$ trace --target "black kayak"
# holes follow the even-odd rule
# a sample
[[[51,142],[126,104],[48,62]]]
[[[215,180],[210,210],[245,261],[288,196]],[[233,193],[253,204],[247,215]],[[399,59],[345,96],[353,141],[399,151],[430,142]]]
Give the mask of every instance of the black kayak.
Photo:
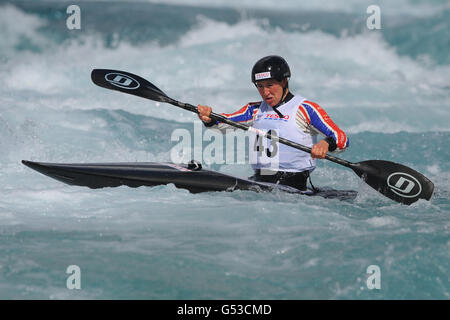
[[[292,187],[276,184],[252,181],[244,178],[240,178],[203,168],[198,162],[192,161],[188,164],[184,165],[169,163],[146,162],[116,163],[47,163],[22,160],[23,164],[45,175],[70,185],[83,186],[95,189],[99,188],[124,186],[135,187],[174,184],[177,188],[186,189],[193,193],[216,191],[250,190],[258,192],[278,190],[291,193],[298,193],[313,196],[321,196],[325,198],[337,198],[343,200],[353,200],[358,192],[351,190],[338,190],[327,188],[322,188],[315,190],[300,191]]]

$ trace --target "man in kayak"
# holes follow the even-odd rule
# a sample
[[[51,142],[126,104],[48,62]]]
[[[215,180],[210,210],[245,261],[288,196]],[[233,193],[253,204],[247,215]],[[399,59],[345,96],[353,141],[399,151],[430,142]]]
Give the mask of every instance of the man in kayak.
[[[289,91],[288,82],[291,75],[289,66],[285,60],[279,56],[272,55],[260,59],[253,67],[251,77],[263,101],[249,103],[234,113],[222,115],[233,121],[244,123],[261,130],[274,132],[279,136],[313,149],[310,154],[283,144],[271,145],[263,153],[258,146],[264,147],[257,142],[261,137],[256,137],[256,148],[250,148],[256,162],[251,164],[256,173],[250,178],[257,181],[277,183],[290,186],[302,190],[306,190],[307,179],[316,166],[316,159],[324,158],[328,151],[335,152],[343,151],[350,145],[347,136],[331,119],[325,111],[319,105]],[[223,131],[232,127],[225,124],[214,121],[209,117],[212,111],[210,106],[198,105],[199,117],[207,127],[213,127]],[[263,157],[274,158],[274,151],[278,153],[276,166]],[[317,143],[317,134],[321,134],[326,137]]]

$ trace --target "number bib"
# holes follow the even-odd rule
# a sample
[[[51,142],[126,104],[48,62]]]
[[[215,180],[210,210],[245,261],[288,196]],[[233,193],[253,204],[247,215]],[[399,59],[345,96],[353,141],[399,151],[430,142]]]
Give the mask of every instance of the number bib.
[[[250,163],[256,168],[269,168],[278,171],[279,165],[279,144],[274,139],[270,139],[262,135],[258,134],[253,134],[250,139]],[[273,138],[278,138],[278,130],[275,129],[271,129],[266,132]]]
[[[277,171],[282,171],[297,172],[315,169],[316,161],[311,158],[310,154],[305,152],[288,146],[260,135],[254,134],[250,140],[249,158],[254,169],[265,169]],[[299,106],[305,99],[302,97],[295,96],[291,100],[276,109],[284,116],[280,117],[270,106],[263,102],[258,110],[254,120],[253,127],[268,133],[273,136],[281,137],[308,147],[312,147],[317,142],[317,137],[303,131],[300,128],[296,123],[296,114]]]

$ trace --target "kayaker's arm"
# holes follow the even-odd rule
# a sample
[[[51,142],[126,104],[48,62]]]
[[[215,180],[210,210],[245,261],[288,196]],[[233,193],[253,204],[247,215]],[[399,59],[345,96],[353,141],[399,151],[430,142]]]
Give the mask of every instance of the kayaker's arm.
[[[328,151],[337,153],[345,150],[349,145],[349,140],[347,136],[331,119],[325,111],[318,104],[308,101],[304,101],[300,106],[297,113],[297,122],[303,130],[310,130],[310,131],[323,134],[326,137],[321,142],[323,141],[322,146],[326,143],[328,144]]]
[[[260,104],[259,102],[257,103],[249,103],[237,111],[231,114],[221,113],[221,115],[235,122],[244,123],[250,125],[253,123],[254,117]],[[223,132],[227,129],[237,130],[236,128],[227,124],[212,120],[209,116],[212,112],[212,108],[208,106],[198,105],[199,117],[203,122],[206,127],[215,127]]]

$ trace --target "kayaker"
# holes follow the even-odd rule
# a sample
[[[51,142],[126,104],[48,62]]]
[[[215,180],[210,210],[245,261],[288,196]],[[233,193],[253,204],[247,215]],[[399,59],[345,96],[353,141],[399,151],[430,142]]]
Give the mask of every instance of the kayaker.
[[[252,164],[255,173],[250,179],[265,182],[278,183],[291,186],[300,190],[306,190],[308,177],[316,166],[316,159],[324,158],[328,151],[333,152],[344,151],[349,145],[348,137],[331,119],[325,111],[317,104],[299,95],[292,94],[289,90],[288,82],[291,75],[289,66],[283,58],[275,55],[271,55],[262,58],[256,62],[252,70],[251,78],[263,101],[249,103],[234,113],[222,115],[234,121],[244,123],[265,131],[274,130],[279,136],[312,148],[311,154],[302,151],[283,144],[271,145],[271,142],[264,138],[266,146],[261,145],[267,152],[261,152],[260,148],[249,148],[255,160]],[[214,127],[224,131],[233,127],[212,120],[209,116],[212,111],[211,107],[203,105],[198,105],[199,117],[207,127]],[[274,152],[278,152],[276,165],[271,160],[274,156]],[[324,139],[317,142],[319,134],[325,135]],[[256,137],[256,146],[258,146],[260,137]]]

